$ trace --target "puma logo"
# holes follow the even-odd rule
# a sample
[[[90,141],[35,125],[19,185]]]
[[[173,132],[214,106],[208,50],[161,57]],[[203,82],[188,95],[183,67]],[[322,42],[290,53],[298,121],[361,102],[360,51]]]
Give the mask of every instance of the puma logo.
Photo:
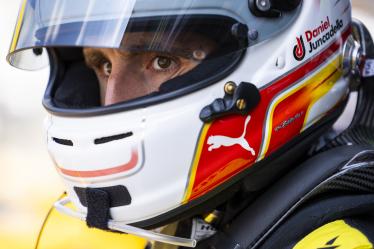
[[[210,136],[208,139],[207,144],[211,146],[208,147],[208,151],[212,151],[212,150],[220,148],[222,146],[229,147],[233,146],[237,144],[241,146],[244,149],[248,151],[253,155],[251,156],[255,156],[255,152],[253,148],[249,145],[245,138],[247,126],[251,118],[251,117],[249,114],[245,121],[244,125],[244,129],[242,134],[240,137],[236,138],[218,135],[214,136]]]

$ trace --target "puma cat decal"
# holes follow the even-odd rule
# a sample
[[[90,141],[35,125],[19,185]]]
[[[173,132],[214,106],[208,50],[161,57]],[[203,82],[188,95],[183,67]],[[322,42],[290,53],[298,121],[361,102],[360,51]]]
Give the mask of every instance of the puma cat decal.
[[[248,115],[245,121],[244,126],[243,132],[241,136],[236,138],[229,137],[221,135],[210,136],[207,141],[207,144],[211,146],[208,147],[208,151],[212,151],[212,150],[220,148],[221,146],[230,147],[235,145],[239,145],[244,149],[248,151],[253,155],[251,156],[255,156],[255,152],[254,150],[249,144],[245,138],[247,126],[252,116]]]

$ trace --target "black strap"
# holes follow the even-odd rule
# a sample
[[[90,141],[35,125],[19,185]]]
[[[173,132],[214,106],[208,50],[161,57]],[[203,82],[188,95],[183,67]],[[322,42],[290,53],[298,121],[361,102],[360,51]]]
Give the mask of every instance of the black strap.
[[[101,229],[105,230],[109,230],[108,227],[108,222],[110,218],[109,210],[110,208],[110,196],[105,190],[88,188],[86,189],[87,207],[88,211],[86,221],[88,227],[92,227]]]

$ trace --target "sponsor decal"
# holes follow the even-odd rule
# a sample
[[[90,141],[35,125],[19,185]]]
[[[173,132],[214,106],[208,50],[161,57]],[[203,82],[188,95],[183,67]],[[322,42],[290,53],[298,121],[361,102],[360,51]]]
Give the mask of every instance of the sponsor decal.
[[[209,146],[207,151],[211,151],[220,148],[221,146],[230,147],[235,145],[239,145],[244,149],[251,153],[253,157],[254,155],[255,157],[255,152],[254,150],[249,144],[245,138],[246,134],[247,126],[252,116],[248,115],[245,121],[243,131],[241,136],[239,137],[232,137],[220,135],[209,136],[207,143]]]
[[[300,111],[302,112],[299,112],[292,117],[284,121],[280,124],[276,126],[274,130],[277,132],[280,130],[285,128],[294,122],[298,119],[299,119],[303,116],[304,112],[305,111]]]
[[[310,54],[317,50],[330,40],[335,37],[339,30],[343,28],[344,24],[342,19],[337,19],[335,23],[331,23],[328,15],[325,20],[322,20],[320,25],[314,29],[310,30],[306,30],[303,34],[296,38],[297,43],[294,48],[293,52],[294,58],[298,61],[302,61],[305,57],[306,53]],[[307,51],[305,43],[307,43]]]
[[[304,59],[305,55],[305,46],[303,38],[303,36],[301,36],[296,38],[297,40],[297,44],[294,48],[294,51],[293,51],[295,59],[299,61],[302,61]]]

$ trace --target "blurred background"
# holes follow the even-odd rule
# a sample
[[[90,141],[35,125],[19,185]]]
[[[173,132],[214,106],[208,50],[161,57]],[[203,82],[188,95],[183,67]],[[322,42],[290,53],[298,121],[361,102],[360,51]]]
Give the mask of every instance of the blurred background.
[[[0,114],[0,238],[0,248],[25,249],[34,248],[37,236],[45,216],[53,202],[63,193],[63,187],[58,177],[46,151],[43,130],[43,120],[45,112],[41,104],[42,96],[49,73],[48,69],[36,72],[26,72],[14,69],[7,64],[5,59],[13,32],[21,0],[0,0]],[[353,0],[354,16],[363,21],[374,35],[374,0]],[[347,112],[352,112],[352,107]]]
[[[41,105],[41,100],[48,76],[48,69],[37,72],[26,72],[18,70],[8,65],[5,58],[9,48],[21,0],[0,0],[0,249],[28,249],[34,248],[36,238],[45,216],[54,200],[62,193],[63,188],[45,149],[42,128],[45,112]]]

